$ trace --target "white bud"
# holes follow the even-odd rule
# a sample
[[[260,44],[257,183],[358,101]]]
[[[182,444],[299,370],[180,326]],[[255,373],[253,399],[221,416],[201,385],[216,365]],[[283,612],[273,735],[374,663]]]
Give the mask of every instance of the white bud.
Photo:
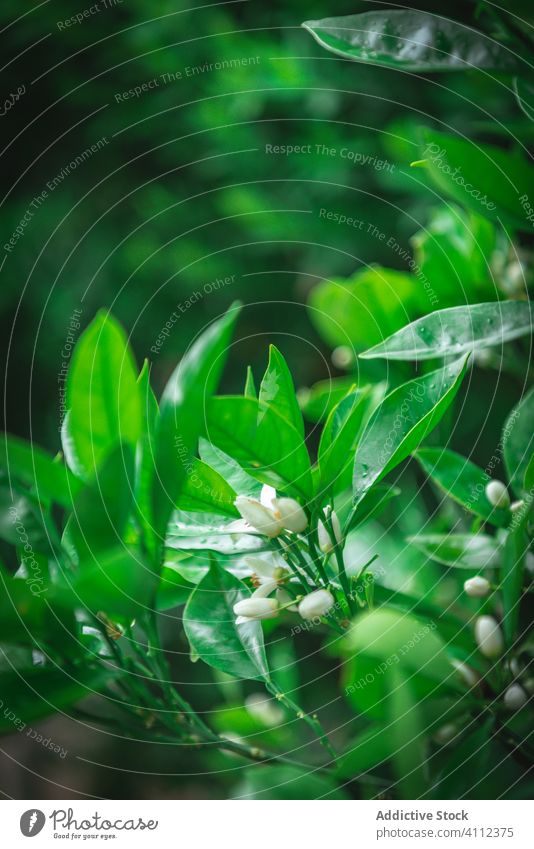
[[[319,518],[318,523],[318,537],[319,547],[322,552],[326,554],[330,553],[334,549],[334,544],[330,535],[329,531],[324,523]],[[342,534],[339,519],[335,511],[331,510],[331,508],[325,508],[324,512],[326,516],[330,518],[335,539],[338,544],[341,544],[342,540]]]
[[[278,536],[282,530],[282,526],[276,518],[274,512],[254,498],[240,495],[235,500],[234,504],[244,520],[260,533],[272,538]]]
[[[523,499],[522,499],[514,501],[515,502],[511,503],[510,508],[511,512],[515,513],[518,512],[523,509],[525,503]]]
[[[434,739],[441,745],[445,745],[453,740],[457,736],[458,732],[457,726],[452,723],[448,723],[439,728],[434,735]]]
[[[331,355],[331,359],[333,364],[336,368],[345,369],[350,367],[354,362],[354,355],[353,351],[349,346],[341,345],[334,349]]]
[[[489,594],[491,587],[489,581],[485,578],[481,576],[476,576],[468,579],[464,582],[464,590],[468,596],[475,598],[483,598]]]
[[[502,653],[504,646],[502,633],[498,623],[492,616],[479,616],[475,623],[475,638],[480,651],[484,656],[491,659],[499,657]]]
[[[512,684],[505,692],[504,697],[504,703],[505,707],[511,710],[518,710],[526,704],[528,700],[526,693],[520,685],[516,684]]]
[[[480,679],[478,673],[473,668],[458,660],[453,659],[452,664],[464,682],[470,689],[478,685]]]
[[[280,606],[286,610],[292,612],[297,612],[298,608],[294,602],[294,598],[283,588],[278,588],[276,591],[276,598]]]
[[[298,611],[301,617],[308,620],[323,616],[334,606],[335,602],[334,598],[328,590],[324,589],[319,589],[305,596],[299,604]]]
[[[299,503],[295,499],[284,497],[272,499],[272,507],[277,521],[281,524],[284,529],[297,533],[302,533],[306,528],[308,524],[308,518],[305,512]]]
[[[250,597],[237,602],[233,607],[233,611],[240,621],[259,620],[274,618],[278,615],[279,607],[278,602],[273,598]]]
[[[505,508],[510,506],[510,499],[508,491],[504,483],[498,480],[492,480],[487,485],[485,491],[486,497],[492,506],[499,508]]]

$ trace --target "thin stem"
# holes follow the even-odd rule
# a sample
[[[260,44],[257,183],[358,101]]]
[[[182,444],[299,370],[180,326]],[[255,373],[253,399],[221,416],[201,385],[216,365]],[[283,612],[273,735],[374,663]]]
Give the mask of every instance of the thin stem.
[[[304,720],[313,730],[322,745],[333,759],[337,759],[337,754],[333,748],[321,724],[316,715],[307,713],[300,708],[296,703],[280,690],[273,681],[265,681],[265,685],[269,692],[279,701],[295,713],[298,718]]]

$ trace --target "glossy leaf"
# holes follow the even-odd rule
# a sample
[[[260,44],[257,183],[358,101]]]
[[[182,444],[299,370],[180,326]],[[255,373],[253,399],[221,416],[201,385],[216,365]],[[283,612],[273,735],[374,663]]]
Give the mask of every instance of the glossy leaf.
[[[199,584],[190,598],[184,613],[184,628],[193,652],[208,664],[238,678],[251,679],[265,679],[269,677],[261,625],[259,621],[246,622],[236,627],[233,606],[239,601],[249,596],[249,592],[243,583],[220,567],[216,562],[212,562],[209,572]]]
[[[226,357],[232,333],[239,310],[234,306],[229,309],[224,316],[212,324],[192,345],[173,373],[166,386],[160,404],[160,414],[156,431],[156,447],[155,452],[156,474],[152,495],[155,526],[159,534],[163,537],[170,514],[176,503],[186,478],[188,464],[204,426],[206,403],[217,385]]]
[[[90,480],[106,455],[121,441],[135,446],[141,430],[141,407],[137,383],[137,370],[123,329],[110,314],[101,310],[81,336],[75,348],[67,380],[67,406],[68,412],[63,425],[62,438],[64,454],[73,472],[84,480]]]
[[[239,494],[258,498],[260,497],[262,485],[256,480],[245,472],[235,460],[223,451],[202,437],[199,441],[199,453],[202,460],[213,469],[217,471],[232,488]]]
[[[361,501],[371,486],[413,452],[437,424],[455,397],[465,373],[467,360],[464,358],[402,385],[387,395],[369,419],[356,451],[353,479],[353,493],[355,506]]]
[[[499,544],[495,538],[484,534],[424,534],[408,537],[407,541],[424,553],[427,557],[448,567],[481,571],[487,568],[493,568],[497,566],[499,561]]]
[[[146,359],[138,379],[139,392],[142,414],[142,425],[140,437],[136,450],[135,498],[136,504],[150,547],[153,548],[153,527],[151,493],[155,467],[154,463],[155,435],[159,410],[157,401],[150,384],[150,366]]]
[[[195,587],[195,585],[187,581],[171,563],[165,563],[162,568],[156,595],[156,608],[161,611],[165,611],[177,606],[185,604],[190,596]]]
[[[379,344],[359,355],[366,360],[379,357],[395,360],[413,360],[418,361],[440,357],[457,356],[478,349],[494,346],[500,346],[514,339],[532,333],[534,315],[530,302],[512,301],[506,301],[447,308],[437,311],[406,326]]]
[[[534,198],[534,167],[516,151],[506,151],[491,145],[487,145],[432,130],[425,130],[419,158],[425,161],[424,171],[438,188],[461,205],[474,210],[478,214],[517,229],[530,232],[532,227],[524,208],[524,198]]]
[[[246,380],[243,394],[247,397],[256,398],[258,397],[252,369],[250,366],[248,366]]]
[[[485,488],[490,479],[487,473],[465,458],[455,452],[440,448],[424,448],[417,451],[414,455],[427,475],[437,484],[440,489],[468,510],[494,525],[505,528],[509,523],[511,518],[511,511],[507,508],[496,508],[488,500],[485,493]]]
[[[299,389],[297,396],[299,404],[304,414],[309,421],[317,422],[325,420],[331,411],[335,406],[350,390],[354,382],[352,378],[341,377],[328,380],[320,381],[309,388],[303,388]]]
[[[197,514],[193,516],[176,511],[168,525],[167,545],[172,548],[185,551],[206,550],[214,551],[227,555],[235,555],[266,550],[267,546],[264,537],[250,532],[250,528],[242,521],[225,521],[215,514]]]
[[[13,479],[34,490],[36,499],[44,503],[53,502],[69,508],[73,496],[80,488],[80,482],[61,461],[57,461],[39,447],[17,437],[3,433],[0,437],[0,470],[4,471],[8,479]]]
[[[301,411],[297,401],[292,377],[286,362],[282,355],[274,345],[269,346],[269,362],[261,383],[259,393],[260,406],[264,405],[271,408],[290,423],[302,437],[304,433],[304,425]],[[248,397],[252,397],[249,393],[245,393]]]
[[[209,512],[237,518],[239,514],[234,504],[237,494],[219,473],[197,458],[193,458],[188,466],[188,472],[178,499],[177,506],[180,510],[198,512]]]
[[[525,477],[534,449],[534,389],[531,389],[513,409],[504,425],[502,438],[504,449],[504,458],[510,484],[519,496],[528,491],[524,486]]]
[[[511,71],[518,68],[519,62],[514,52],[491,37],[464,24],[425,11],[395,10],[375,11],[315,21],[307,21],[303,25],[323,47],[336,54],[355,61],[415,72],[446,72],[460,70],[484,69]]]
[[[262,482],[308,500],[311,496],[311,477],[309,455],[299,432],[273,409],[254,399],[240,396],[223,396],[210,399],[207,407],[209,436],[212,442],[239,462],[245,471]]]
[[[354,460],[354,453],[356,441],[363,425],[368,408],[369,392],[361,390],[351,393],[336,406],[329,416],[322,433],[318,454],[320,476],[318,489],[319,493],[327,496],[330,491],[335,493],[350,486],[351,472]]]

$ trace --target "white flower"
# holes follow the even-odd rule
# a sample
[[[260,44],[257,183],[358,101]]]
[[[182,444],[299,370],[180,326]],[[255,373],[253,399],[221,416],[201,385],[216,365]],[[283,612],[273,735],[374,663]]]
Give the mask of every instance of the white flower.
[[[286,590],[282,588],[278,588],[276,591],[276,598],[281,608],[283,608],[291,612],[297,612],[298,606],[294,603],[294,599]]]
[[[528,700],[526,693],[520,685],[516,684],[512,684],[505,692],[504,697],[504,703],[505,707],[511,710],[518,710],[526,704]]]
[[[257,595],[263,587],[250,597],[237,602],[233,607],[233,611],[237,617],[236,624],[241,624],[253,620],[260,620],[274,618],[278,615],[279,609],[279,605],[277,600],[270,598],[266,598],[261,595]]]
[[[310,620],[324,615],[332,608],[335,603],[334,597],[327,589],[319,589],[305,596],[300,602],[298,608],[298,612],[303,619]]]
[[[274,498],[271,503],[276,519],[280,522],[284,529],[297,533],[302,533],[306,528],[308,524],[308,518],[305,512],[299,503],[295,499],[284,497],[279,498]]]
[[[253,578],[253,583],[259,586],[270,584],[271,588],[270,593],[277,587],[280,582],[286,579],[289,573],[286,562],[280,557],[273,553],[269,553],[262,557],[251,555],[245,557],[243,562],[250,571]]]
[[[452,664],[466,685],[470,688],[477,686],[480,680],[478,673],[473,668],[462,662],[456,659],[452,659]]]
[[[510,506],[510,499],[508,491],[504,483],[498,480],[492,480],[487,485],[485,491],[486,497],[492,506],[499,508],[505,508]]]
[[[502,653],[504,646],[502,634],[501,630],[496,620],[490,616],[479,616],[475,623],[475,638],[481,653],[486,657],[491,659],[499,657]]]
[[[477,576],[467,579],[464,583],[464,590],[468,596],[475,598],[481,598],[486,596],[489,594],[491,587],[489,581],[485,578],[481,576]]]
[[[327,528],[321,519],[319,519],[317,528],[318,532],[318,537],[319,547],[322,552],[326,554],[331,553],[334,547],[334,543]],[[342,539],[342,534],[339,519],[335,511],[328,507],[323,510],[325,517],[330,519],[336,543],[341,545]]]
[[[260,533],[272,538],[278,536],[282,530],[282,525],[276,517],[274,511],[262,503],[258,500],[248,496],[239,495],[234,502],[235,506],[245,521]]]

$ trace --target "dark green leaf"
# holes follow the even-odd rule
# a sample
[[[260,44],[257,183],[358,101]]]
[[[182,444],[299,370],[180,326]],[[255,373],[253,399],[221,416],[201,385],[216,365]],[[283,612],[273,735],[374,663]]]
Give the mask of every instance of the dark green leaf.
[[[512,647],[517,636],[517,630],[518,626],[526,556],[529,549],[529,543],[525,529],[528,519],[526,514],[509,534],[504,545],[501,572],[501,586],[503,609],[502,625],[507,646]]]
[[[4,471],[8,479],[12,478],[35,491],[35,498],[42,502],[54,502],[70,508],[72,497],[81,486],[79,481],[62,462],[56,461],[37,446],[11,435],[3,434],[0,437],[0,469]]]
[[[531,389],[513,409],[504,425],[502,438],[504,449],[504,458],[510,484],[519,496],[528,491],[523,488],[526,474],[534,449],[534,389]]]
[[[490,479],[488,474],[465,458],[455,452],[441,448],[424,448],[417,451],[414,455],[427,475],[446,493],[466,509],[498,527],[506,527],[512,518],[509,508],[496,508],[488,500],[485,493],[485,488]]]
[[[414,360],[418,361],[440,357],[458,356],[474,350],[492,346],[499,346],[518,337],[532,333],[533,321],[533,314],[530,302],[512,301],[505,301],[454,307],[437,311],[406,326],[379,344],[360,355],[364,360],[380,357],[395,360]]]
[[[321,436],[318,454],[318,459],[320,471],[319,492],[327,497],[330,492],[335,493],[350,486],[350,477],[354,459],[354,451],[357,439],[360,433],[368,410],[369,392],[365,390],[360,390],[351,393],[338,404],[330,414]]]
[[[322,775],[318,772],[306,772],[291,766],[277,766],[265,765],[247,769],[245,777],[235,789],[232,795],[232,799],[279,800],[345,800],[349,797],[342,789],[337,787],[332,779]]]
[[[395,10],[365,12],[360,14],[305,22],[302,26],[309,30],[319,44],[335,54],[357,61],[415,72],[454,71],[458,70],[487,69],[511,72],[519,67],[519,62],[514,52],[491,37],[466,25],[429,12],[412,10]]]
[[[408,382],[388,394],[369,419],[356,451],[353,479],[353,493],[355,505],[359,503],[372,485],[414,451],[437,424],[455,397],[466,370],[467,360],[463,358],[414,380]]]
[[[211,442],[236,459],[247,473],[264,483],[308,500],[312,490],[309,455],[299,432],[273,409],[254,399],[237,396],[213,397],[208,404],[208,428]]]
[[[189,600],[184,613],[184,627],[193,652],[208,664],[238,678],[253,679],[267,679],[269,675],[261,625],[258,621],[246,622],[236,627],[233,606],[239,601],[251,595],[245,585],[213,561],[209,572],[197,587]]]

